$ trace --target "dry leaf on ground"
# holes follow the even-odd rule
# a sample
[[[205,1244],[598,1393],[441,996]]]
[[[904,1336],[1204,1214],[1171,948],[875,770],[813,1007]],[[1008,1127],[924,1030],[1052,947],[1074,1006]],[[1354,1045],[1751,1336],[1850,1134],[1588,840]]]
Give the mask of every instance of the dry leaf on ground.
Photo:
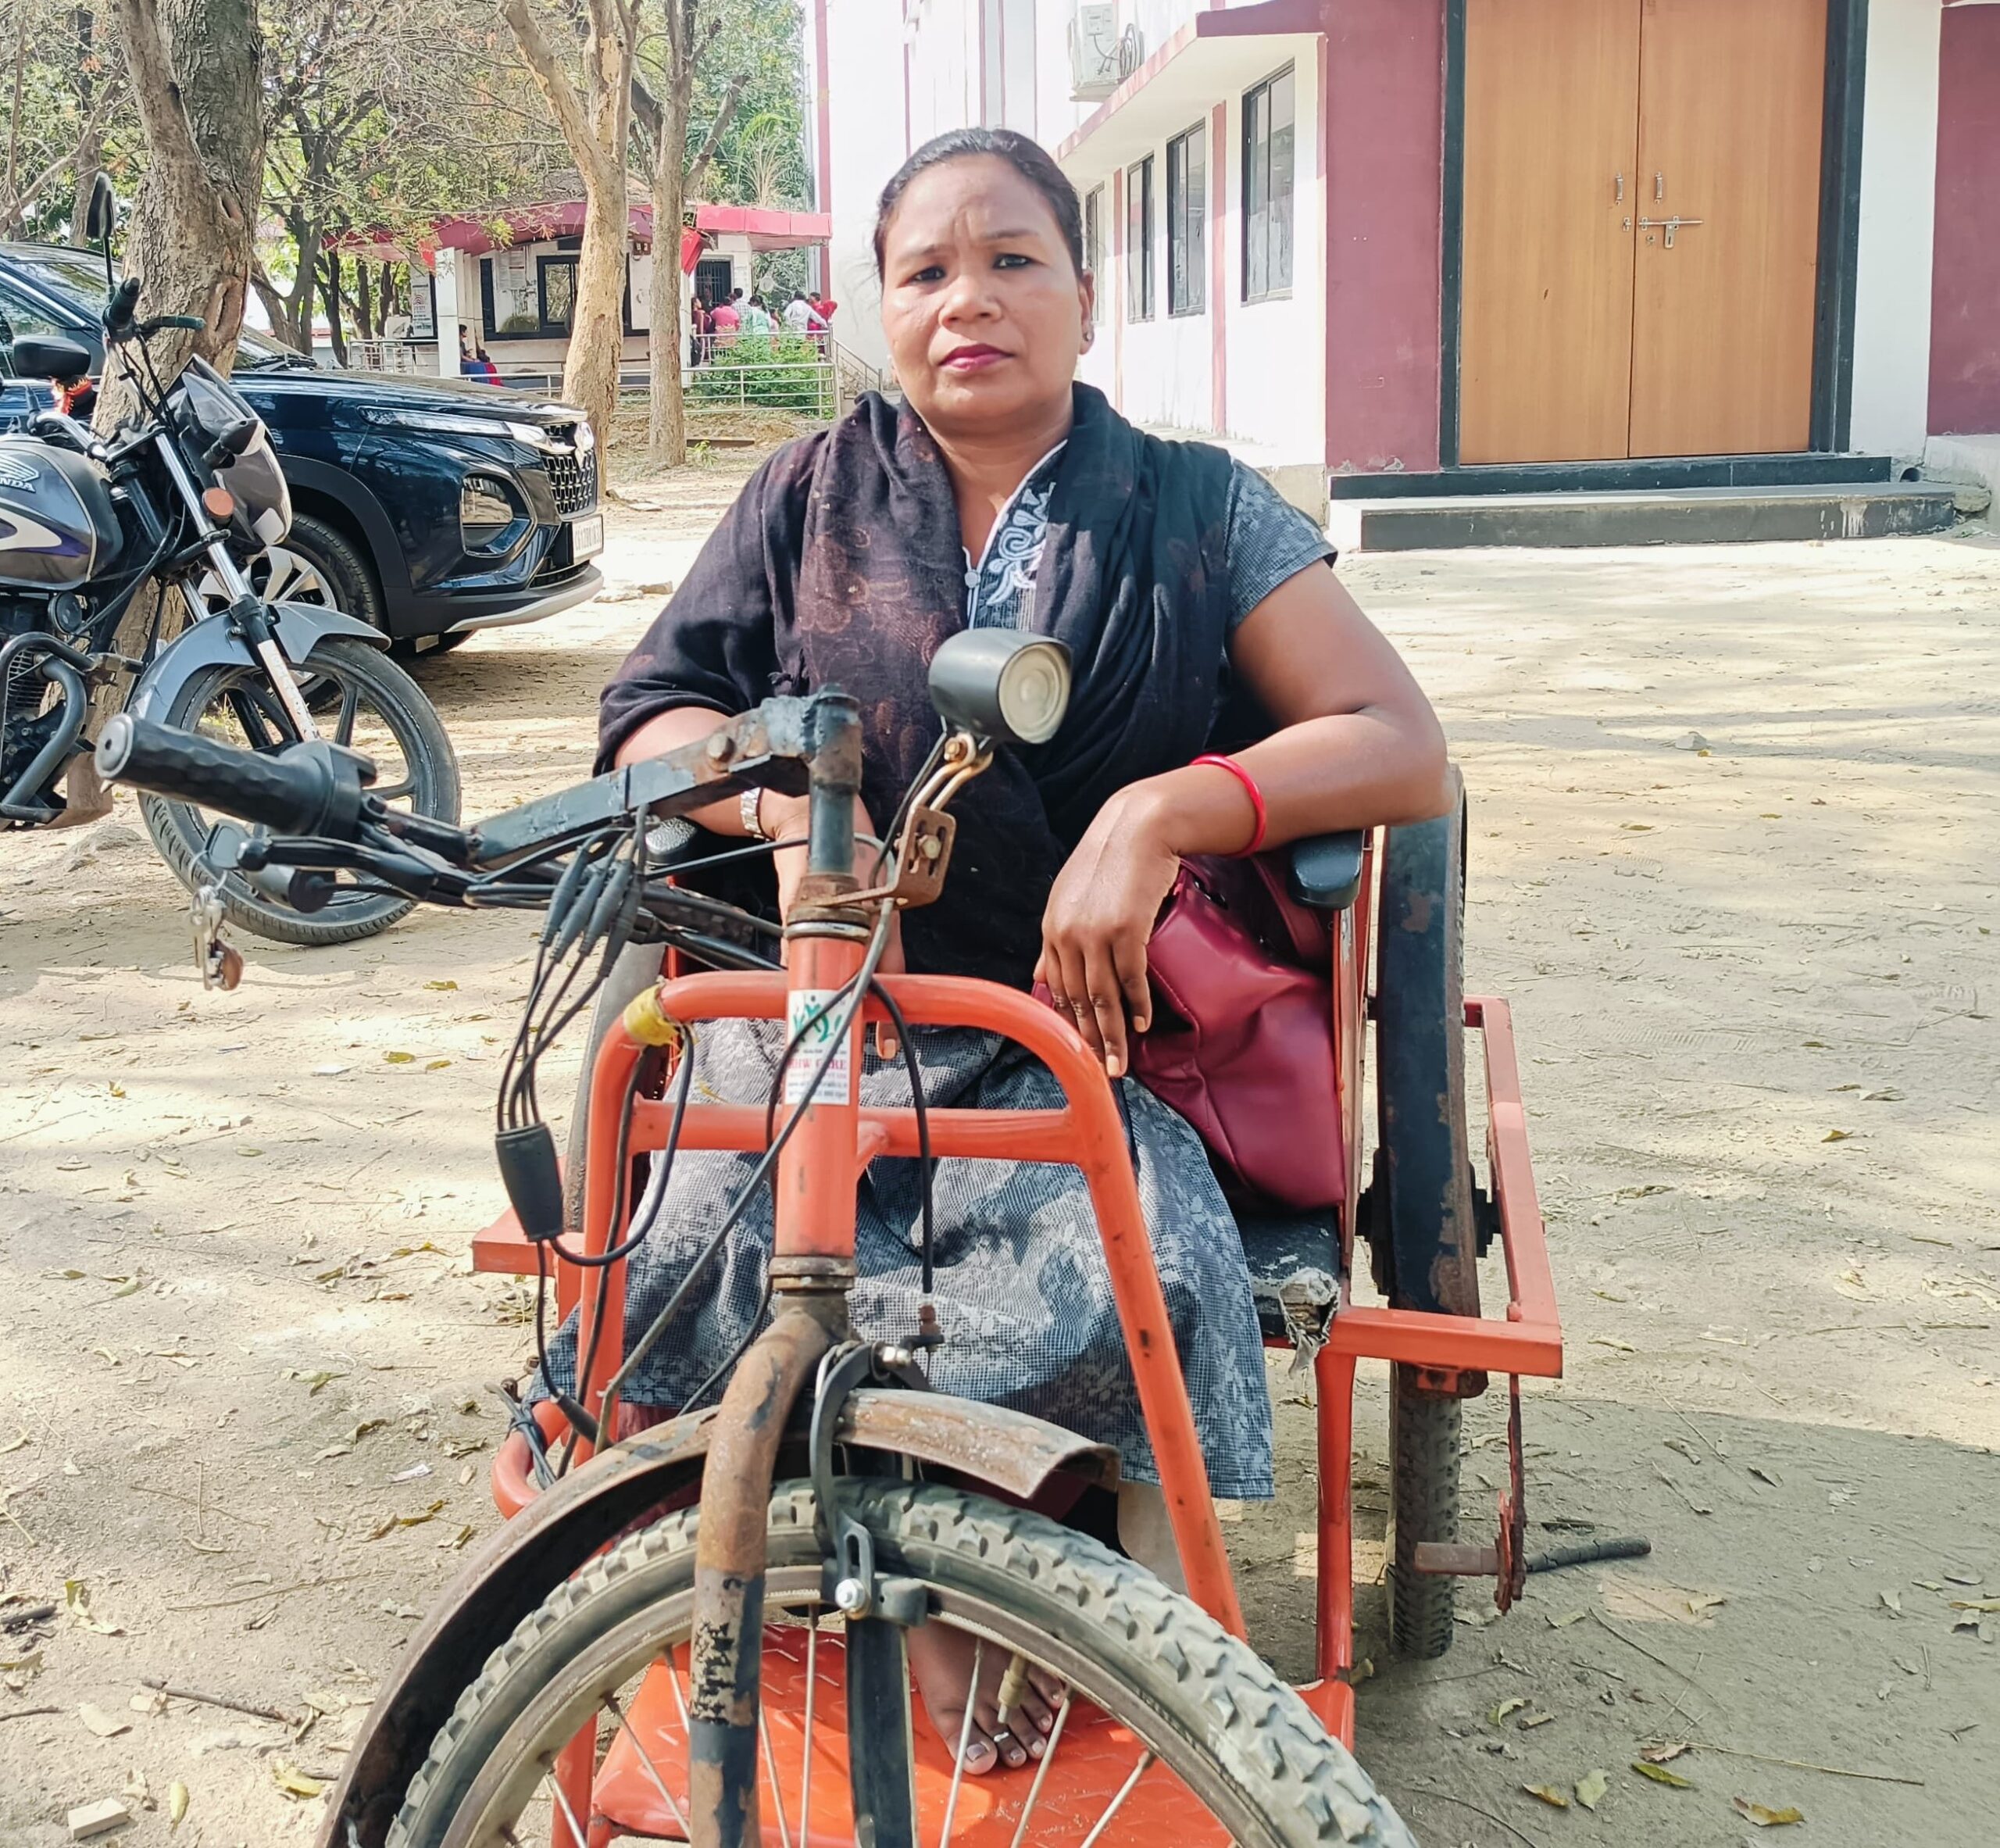
[[[85,1726],[98,1738],[111,1739],[130,1730],[130,1721],[109,1713],[92,1703],[83,1703],[78,1708],[79,1715]]]
[[[1523,1791],[1552,1807],[1567,1810],[1570,1807],[1570,1799],[1554,1786],[1545,1785],[1523,1784],[1520,1787]]]
[[[1732,1798],[1732,1807],[1759,1828],[1770,1828],[1798,1824],[1804,1820],[1802,1814],[1796,1807],[1773,1809],[1738,1796]]]
[[[1631,1769],[1653,1782],[1676,1789],[1695,1789],[1691,1781],[1657,1764],[1643,1759],[1632,1762]]]
[[[1608,1786],[1608,1774],[1602,1769],[1594,1769],[1577,1782],[1574,1788],[1577,1801],[1586,1810],[1594,1811]]]
[[[270,1764],[271,1775],[280,1792],[288,1797],[302,1801],[319,1796],[324,1787],[323,1782],[308,1775],[286,1760],[275,1758]]]
[[[1514,1696],[1502,1701],[1488,1714],[1489,1721],[1495,1725],[1500,1725],[1512,1714],[1525,1707],[1529,1703],[1525,1697]]]

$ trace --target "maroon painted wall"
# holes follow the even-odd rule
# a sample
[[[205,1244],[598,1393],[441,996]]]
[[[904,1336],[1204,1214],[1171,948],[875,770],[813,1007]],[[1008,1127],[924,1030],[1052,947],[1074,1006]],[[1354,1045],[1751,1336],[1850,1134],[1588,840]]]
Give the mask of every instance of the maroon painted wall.
[[[1432,470],[1438,465],[1444,0],[1323,0],[1328,48],[1323,154],[1327,177],[1327,462],[1330,468]]]
[[[1929,424],[1933,434],[2000,433],[2000,5],[1947,6],[1942,18]]]

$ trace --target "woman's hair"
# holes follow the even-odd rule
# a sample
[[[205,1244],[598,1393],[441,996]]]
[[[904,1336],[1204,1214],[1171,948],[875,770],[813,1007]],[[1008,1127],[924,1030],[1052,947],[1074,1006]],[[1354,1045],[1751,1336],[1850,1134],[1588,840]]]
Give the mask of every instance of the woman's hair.
[[[887,230],[905,191],[919,174],[955,159],[992,155],[1005,162],[1045,198],[1058,225],[1079,277],[1084,270],[1080,206],[1076,190],[1049,154],[1031,138],[1009,129],[967,127],[938,136],[914,152],[888,181],[880,195],[873,241],[879,281],[884,273]]]

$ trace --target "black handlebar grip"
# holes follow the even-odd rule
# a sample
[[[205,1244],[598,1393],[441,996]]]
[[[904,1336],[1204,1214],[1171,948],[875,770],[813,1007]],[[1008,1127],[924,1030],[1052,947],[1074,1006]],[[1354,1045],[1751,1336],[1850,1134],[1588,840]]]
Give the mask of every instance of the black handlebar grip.
[[[131,324],[141,288],[141,278],[128,276],[122,281],[107,302],[103,316],[103,323],[107,331],[114,333],[122,332]]]
[[[129,714],[118,714],[106,727],[96,748],[96,768],[105,781],[126,784],[269,827],[281,835],[314,835],[322,831],[337,798],[334,780],[323,758],[312,755],[265,756]]]

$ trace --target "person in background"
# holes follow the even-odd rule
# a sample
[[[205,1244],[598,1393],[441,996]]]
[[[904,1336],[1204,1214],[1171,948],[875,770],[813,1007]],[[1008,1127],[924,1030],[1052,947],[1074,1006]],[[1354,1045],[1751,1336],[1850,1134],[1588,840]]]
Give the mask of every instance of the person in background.
[[[459,331],[461,375],[498,386],[501,382],[497,368],[482,348],[477,346],[470,327],[462,323]]]
[[[743,316],[743,327],[745,333],[769,338],[773,331],[775,324],[761,295],[752,294]]]
[[[710,357],[716,350],[733,345],[738,338],[741,325],[741,315],[738,306],[741,294],[741,290],[734,291],[729,298],[719,301],[710,314]]]
[[[697,293],[691,303],[690,319],[691,365],[702,365],[707,358],[712,335],[712,319],[705,299]]]
[[[795,291],[784,312],[784,323],[789,332],[802,336],[824,333],[827,323],[803,290]]]

